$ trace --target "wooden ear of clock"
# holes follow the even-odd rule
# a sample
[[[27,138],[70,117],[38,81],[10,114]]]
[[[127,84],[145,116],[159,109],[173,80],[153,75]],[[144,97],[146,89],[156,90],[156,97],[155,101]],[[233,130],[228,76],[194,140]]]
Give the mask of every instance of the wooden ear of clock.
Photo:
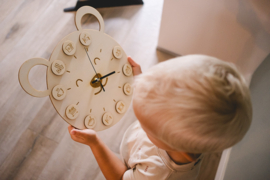
[[[38,97],[50,96],[51,101],[59,115],[68,123],[79,129],[91,128],[97,131],[106,129],[117,123],[123,116],[131,103],[132,97],[132,84],[133,80],[132,69],[127,60],[127,56],[119,44],[112,38],[103,32],[104,28],[104,23],[102,18],[98,11],[90,7],[83,7],[77,11],[75,21],[78,31],[72,33],[63,38],[56,46],[52,53],[49,61],[41,58],[33,58],[25,62],[21,67],[19,73],[19,81],[24,90],[30,95]],[[48,90],[44,91],[39,91],[33,88],[29,82],[28,75],[31,68],[36,65],[43,65],[48,66],[47,71],[47,84]],[[89,13],[96,16],[100,23],[100,31],[81,28],[81,20],[82,16]],[[105,91],[102,91],[102,85],[103,87]]]

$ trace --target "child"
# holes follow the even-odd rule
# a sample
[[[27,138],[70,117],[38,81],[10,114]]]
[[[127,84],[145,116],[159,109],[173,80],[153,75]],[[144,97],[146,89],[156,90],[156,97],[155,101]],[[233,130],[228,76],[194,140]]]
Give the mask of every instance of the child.
[[[118,159],[115,155],[98,137],[95,131],[89,129],[85,130],[79,130],[75,129],[70,125],[68,129],[72,139],[78,142],[89,145],[106,179],[125,180],[195,180],[198,174],[204,153],[211,152],[221,151],[235,144],[241,140],[247,131],[251,123],[252,112],[250,96],[248,88],[243,77],[232,64],[217,59],[212,57],[200,55],[190,55],[172,59],[162,63],[157,64],[145,73],[136,77],[133,98],[133,108],[138,121],[134,122],[126,131],[122,140],[120,151],[123,160]],[[133,68],[133,74],[137,75],[141,73],[140,66],[129,57],[128,59]]]

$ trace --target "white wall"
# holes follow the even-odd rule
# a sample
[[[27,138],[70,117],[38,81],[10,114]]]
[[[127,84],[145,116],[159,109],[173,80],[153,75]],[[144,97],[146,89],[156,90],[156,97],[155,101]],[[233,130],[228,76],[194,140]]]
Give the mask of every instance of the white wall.
[[[205,54],[217,57],[223,60],[234,62],[239,66],[246,77],[249,80],[252,74],[259,65],[266,57],[270,51],[270,0],[206,0],[202,1],[188,0],[164,0],[163,11],[159,37],[158,48],[166,50],[176,54],[182,55],[198,53],[199,54]]]

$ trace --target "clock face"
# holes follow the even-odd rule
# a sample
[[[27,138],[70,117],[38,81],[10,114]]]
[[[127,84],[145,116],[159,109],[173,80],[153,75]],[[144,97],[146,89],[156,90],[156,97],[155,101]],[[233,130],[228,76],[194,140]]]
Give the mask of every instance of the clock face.
[[[114,125],[121,119],[131,103],[132,95],[132,84],[133,80],[132,69],[127,60],[127,57],[124,51],[116,41],[104,33],[94,30],[84,30],[71,33],[59,42],[53,52],[50,58],[51,65],[48,69],[47,74],[47,81],[48,89],[52,89],[50,94],[50,98],[56,110],[63,119],[73,126],[79,129],[83,129],[90,128],[98,131],[106,129]],[[104,76],[112,72],[116,72],[111,75],[101,80],[105,93],[99,82],[92,83],[93,81]],[[95,72],[89,60],[88,54],[96,71]]]

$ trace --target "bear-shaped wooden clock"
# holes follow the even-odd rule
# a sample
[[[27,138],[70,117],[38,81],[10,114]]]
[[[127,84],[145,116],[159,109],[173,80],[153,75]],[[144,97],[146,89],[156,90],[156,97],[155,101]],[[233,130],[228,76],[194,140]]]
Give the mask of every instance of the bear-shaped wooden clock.
[[[89,6],[83,6],[77,12],[75,18],[75,23],[78,31],[73,32],[65,37],[57,44],[50,57],[49,61],[42,58],[32,58],[23,63],[19,71],[19,81],[23,89],[29,94],[36,97],[40,97],[49,96],[53,105],[58,113],[66,122],[79,129],[84,129],[88,128],[100,131],[109,128],[118,122],[123,116],[130,104],[132,99],[132,86],[133,78],[132,67],[128,62],[126,54],[119,44],[111,37],[104,33],[104,22],[102,17],[97,10]],[[31,68],[36,65],[44,65],[48,67],[46,76],[48,89],[44,91],[38,91],[32,87],[28,79],[28,75]],[[100,26],[99,30],[82,29],[81,22],[81,18],[86,14],[93,14],[97,19]]]

